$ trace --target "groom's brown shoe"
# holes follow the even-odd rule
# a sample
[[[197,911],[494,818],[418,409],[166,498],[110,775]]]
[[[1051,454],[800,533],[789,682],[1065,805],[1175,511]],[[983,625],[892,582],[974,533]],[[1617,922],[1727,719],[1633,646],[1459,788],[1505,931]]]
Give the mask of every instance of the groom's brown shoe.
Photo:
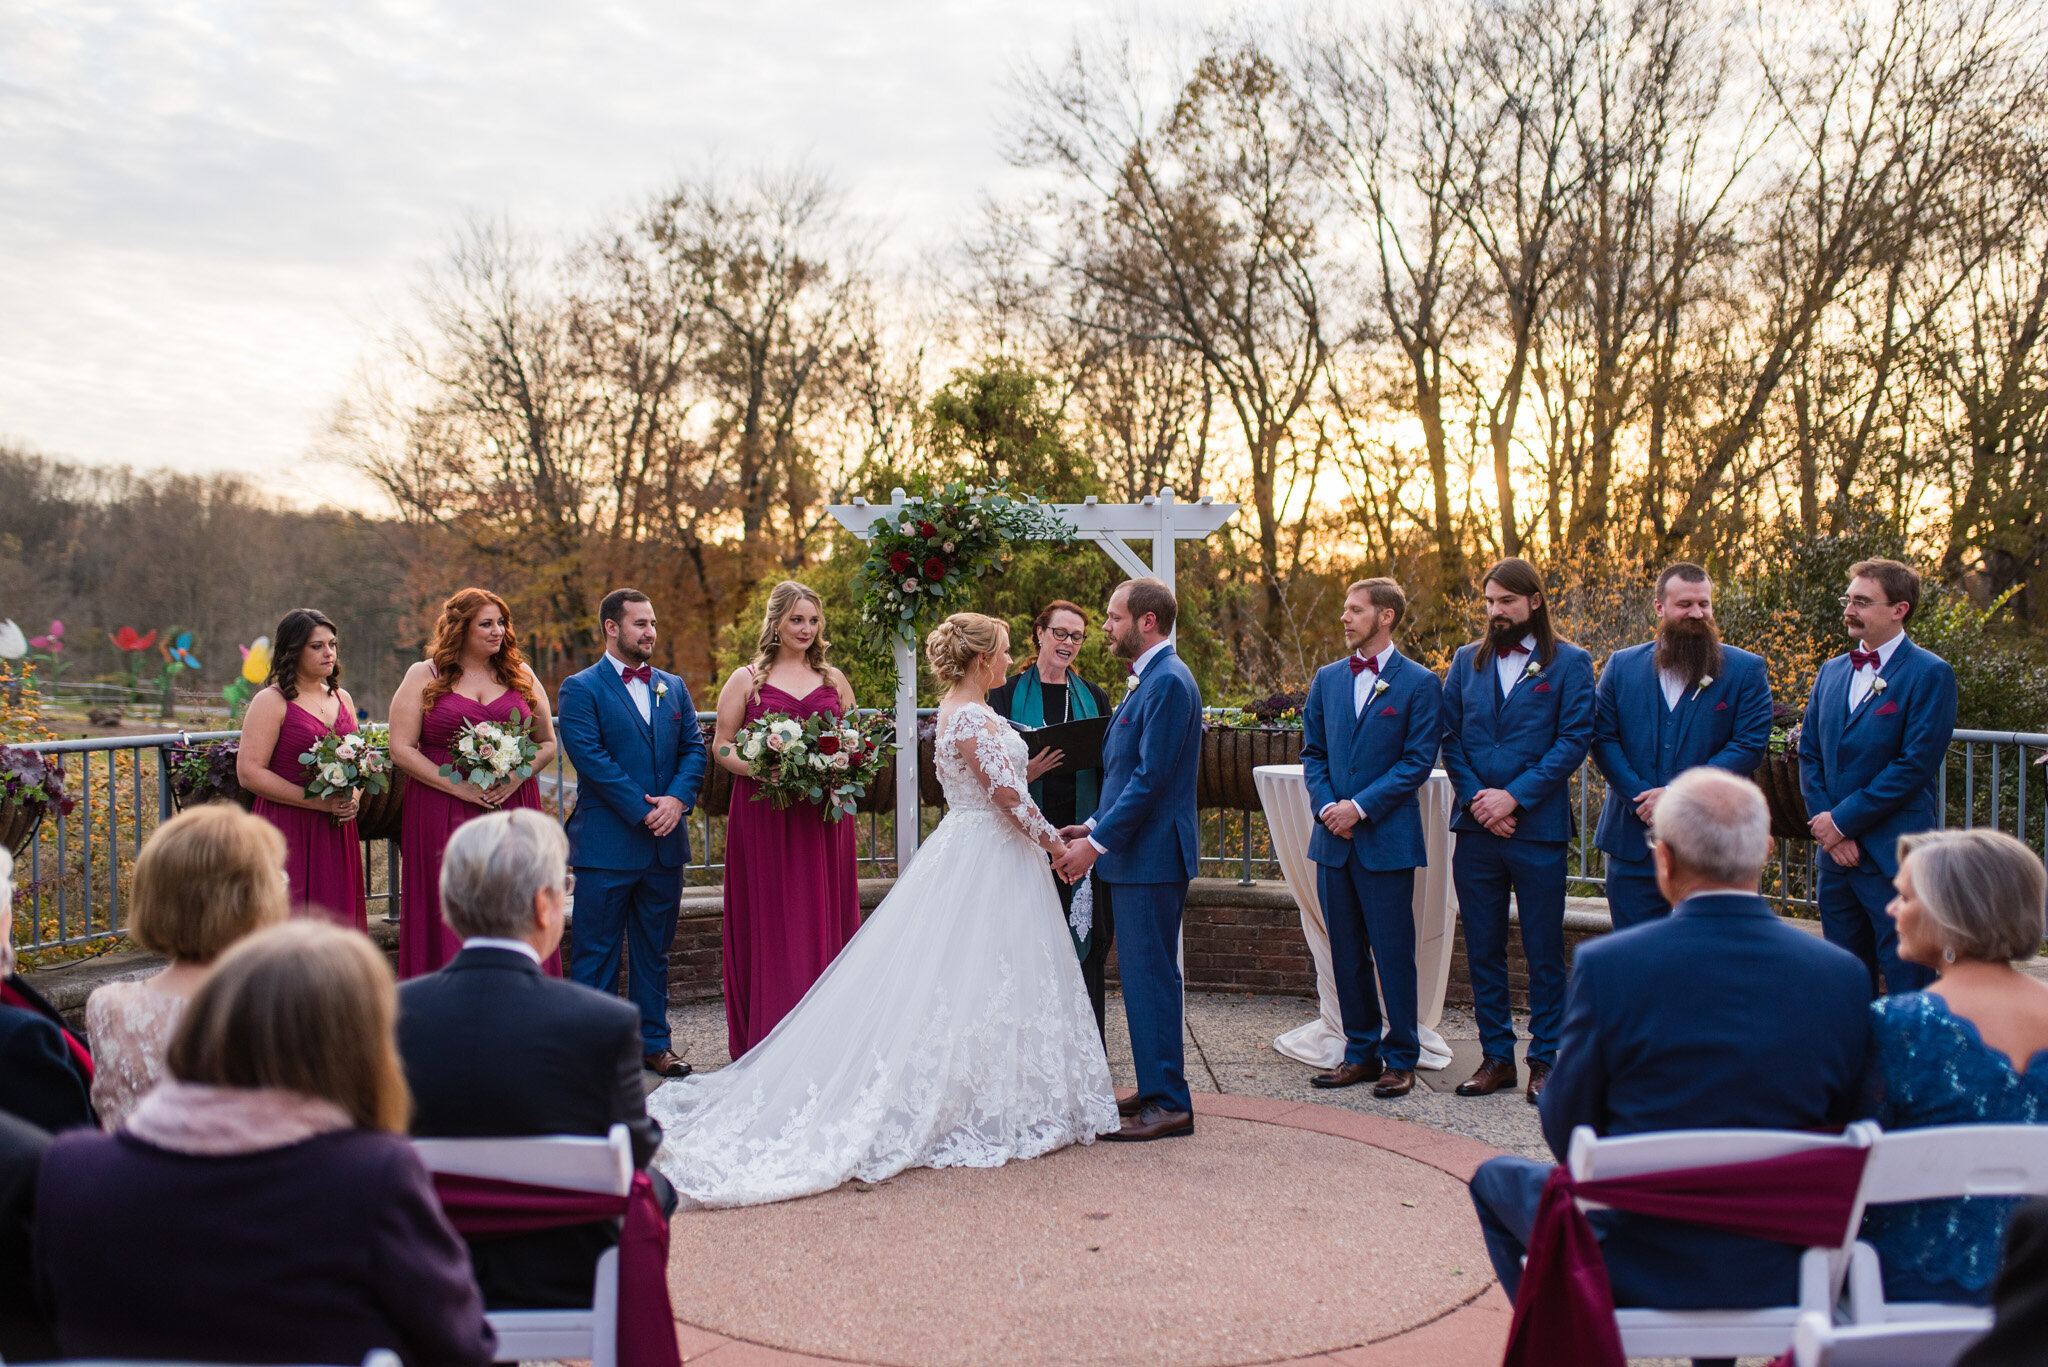
[[[689,1076],[692,1071],[691,1065],[683,1061],[670,1049],[664,1049],[644,1055],[643,1065],[646,1070],[666,1078],[681,1078]]]
[[[1455,1095],[1462,1097],[1473,1097],[1487,1095],[1500,1090],[1513,1087],[1517,1081],[1517,1068],[1512,1060],[1486,1058],[1470,1078],[1455,1089]]]
[[[1168,1111],[1156,1104],[1147,1104],[1136,1116],[1126,1119],[1121,1129],[1101,1136],[1105,1142],[1143,1142],[1170,1137],[1191,1136],[1194,1131],[1192,1113]]]
[[[1351,1087],[1377,1078],[1381,1071],[1378,1065],[1357,1064],[1346,1061],[1327,1072],[1315,1075],[1311,1079],[1312,1086],[1321,1089],[1333,1089]]]
[[[1381,1074],[1373,1089],[1373,1096],[1383,1099],[1408,1095],[1416,1084],[1414,1070],[1389,1068]]]
[[[1120,1099],[1117,1104],[1120,1117],[1127,1118],[1138,1115],[1144,1107],[1145,1103],[1143,1097],[1136,1093],[1129,1097]]]

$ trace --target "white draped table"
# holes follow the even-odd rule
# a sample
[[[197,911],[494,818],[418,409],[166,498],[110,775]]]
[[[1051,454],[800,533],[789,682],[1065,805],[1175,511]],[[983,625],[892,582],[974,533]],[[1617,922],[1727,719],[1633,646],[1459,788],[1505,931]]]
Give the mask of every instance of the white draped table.
[[[1282,874],[1300,909],[1303,931],[1315,963],[1320,1017],[1275,1039],[1275,1048],[1280,1054],[1317,1068],[1334,1068],[1344,1060],[1345,1041],[1326,924],[1320,906],[1316,865],[1309,857],[1308,846],[1315,819],[1310,807],[1301,765],[1256,766],[1254,777]],[[1435,1028],[1441,1020],[1454,943],[1457,904],[1451,888],[1450,865],[1454,838],[1449,828],[1453,790],[1444,771],[1436,769],[1418,792],[1429,865],[1417,871],[1414,900],[1421,1068],[1442,1070],[1451,1062],[1451,1050]]]

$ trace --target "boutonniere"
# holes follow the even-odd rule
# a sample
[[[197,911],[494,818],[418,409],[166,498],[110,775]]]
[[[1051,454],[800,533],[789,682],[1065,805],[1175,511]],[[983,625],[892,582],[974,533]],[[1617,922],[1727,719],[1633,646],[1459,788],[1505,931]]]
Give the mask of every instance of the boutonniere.
[[[1879,675],[1873,679],[1871,689],[1874,694],[1881,694],[1887,690],[1888,686],[1888,682],[1883,676]]]
[[[654,697],[658,701],[664,698],[669,690],[665,680],[658,679],[655,684],[654,693]]]
[[[1389,685],[1383,677],[1376,680],[1367,700],[1368,704],[1388,690]]]
[[[1543,673],[1543,667],[1540,661],[1532,657],[1524,669],[1522,677],[1532,679],[1540,677]]]
[[[1713,684],[1714,680],[1714,676],[1710,675],[1706,675],[1701,678],[1696,686],[1696,690],[1693,696],[1695,700],[1703,693],[1705,689]]]

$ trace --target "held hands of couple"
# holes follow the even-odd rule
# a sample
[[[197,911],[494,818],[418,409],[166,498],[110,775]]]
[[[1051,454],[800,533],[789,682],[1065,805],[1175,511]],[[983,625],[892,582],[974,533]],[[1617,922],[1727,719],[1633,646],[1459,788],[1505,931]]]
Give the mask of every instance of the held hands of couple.
[[[676,828],[685,814],[684,808],[678,799],[666,795],[659,797],[643,795],[652,809],[642,817],[642,823],[655,837],[664,837]]]
[[[1054,871],[1064,882],[1073,883],[1086,875],[1100,854],[1088,838],[1089,827],[1077,824],[1062,828],[1058,833],[1061,839],[1067,842],[1064,853],[1058,855],[1054,862]]]

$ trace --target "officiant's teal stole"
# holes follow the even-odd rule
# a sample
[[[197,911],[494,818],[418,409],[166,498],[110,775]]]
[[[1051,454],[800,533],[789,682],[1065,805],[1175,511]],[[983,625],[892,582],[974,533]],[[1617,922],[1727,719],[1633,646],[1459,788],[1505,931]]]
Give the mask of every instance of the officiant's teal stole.
[[[1038,669],[1034,663],[1023,670],[1010,696],[1010,719],[1032,728],[1045,726],[1044,695]],[[1097,770],[1080,770],[1075,773],[1076,798],[1075,822],[1084,822],[1096,812],[1099,799],[1099,778]],[[1070,673],[1068,687],[1068,720],[1090,719],[1099,715],[1094,693],[1080,681],[1079,677]],[[1044,792],[1042,779],[1030,784],[1031,798],[1043,808]]]

